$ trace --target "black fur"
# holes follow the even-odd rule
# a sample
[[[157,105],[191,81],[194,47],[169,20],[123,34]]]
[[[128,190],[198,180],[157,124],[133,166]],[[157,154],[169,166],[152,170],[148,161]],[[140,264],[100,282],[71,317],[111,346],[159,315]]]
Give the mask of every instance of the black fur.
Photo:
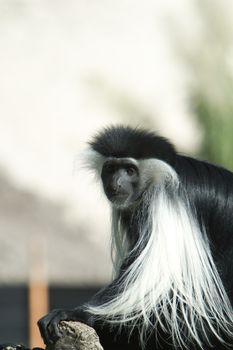
[[[204,228],[209,240],[213,257],[214,257],[215,263],[233,307],[233,217],[233,173],[226,169],[209,163],[184,156],[177,156],[174,167],[179,177],[183,187],[188,195],[188,199],[193,211],[196,215],[199,225]]]
[[[166,139],[155,134],[151,132],[141,129],[122,126],[116,126],[107,128],[95,136],[92,142],[90,142],[91,147],[97,152],[104,156],[109,157],[115,157],[117,158],[128,157],[136,159],[141,159],[156,158],[164,161],[170,164],[174,163],[175,155],[175,151],[173,146]]]

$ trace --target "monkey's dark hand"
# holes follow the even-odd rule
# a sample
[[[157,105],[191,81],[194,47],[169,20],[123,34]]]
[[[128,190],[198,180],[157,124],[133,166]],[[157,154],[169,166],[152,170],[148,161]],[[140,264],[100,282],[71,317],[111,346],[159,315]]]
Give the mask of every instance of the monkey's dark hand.
[[[42,337],[44,342],[46,345],[51,344],[57,341],[62,335],[62,334],[58,326],[60,321],[68,320],[69,321],[78,321],[86,323],[85,320],[84,312],[81,307],[76,309],[70,310],[60,309],[56,309],[52,311],[48,314],[40,319],[38,322],[38,326]]]

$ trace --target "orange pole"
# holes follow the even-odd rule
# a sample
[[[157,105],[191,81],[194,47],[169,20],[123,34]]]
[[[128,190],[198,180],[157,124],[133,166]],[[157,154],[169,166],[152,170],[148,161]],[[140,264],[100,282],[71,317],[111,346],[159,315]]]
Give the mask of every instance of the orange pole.
[[[33,283],[34,284],[29,284],[29,336],[30,348],[37,347],[44,347],[44,346],[39,330],[37,326],[37,321],[43,316],[48,313],[48,289],[46,285]]]
[[[29,279],[28,302],[29,306],[29,340],[30,348],[37,347],[44,347],[44,344],[37,326],[37,321],[43,316],[48,313],[49,307],[48,285],[47,280],[46,265],[46,256],[45,241],[42,240],[42,238],[32,237],[29,243],[29,264],[30,268]]]

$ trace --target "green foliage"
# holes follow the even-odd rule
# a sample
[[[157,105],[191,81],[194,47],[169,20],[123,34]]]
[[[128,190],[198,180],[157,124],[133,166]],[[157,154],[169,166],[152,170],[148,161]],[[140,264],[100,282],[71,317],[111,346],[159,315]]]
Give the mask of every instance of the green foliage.
[[[232,57],[233,29],[231,12],[231,8],[225,0],[221,2],[217,0],[197,0],[196,4],[199,11],[199,18],[202,25],[201,35],[197,44],[189,50],[183,50],[183,55],[190,70],[193,78],[193,82],[190,95],[192,110],[197,117],[203,133],[200,155],[203,158],[233,170],[233,88]]]
[[[220,101],[213,95],[210,99],[200,91],[193,99],[193,110],[198,119],[203,131],[202,144],[199,152],[202,159],[206,159],[230,169],[233,170],[233,89],[232,86],[229,90],[231,94],[227,93],[224,95],[222,101]],[[221,92],[225,90],[221,84],[217,86]]]

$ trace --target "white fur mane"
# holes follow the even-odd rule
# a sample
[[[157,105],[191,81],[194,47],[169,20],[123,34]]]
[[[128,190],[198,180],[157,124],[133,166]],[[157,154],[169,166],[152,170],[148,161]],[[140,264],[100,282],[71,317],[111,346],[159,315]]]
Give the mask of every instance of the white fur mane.
[[[139,328],[142,344],[145,345],[147,330],[159,328],[171,335],[171,341],[174,346],[187,347],[186,339],[190,339],[203,350],[203,342],[211,343],[210,337],[213,335],[224,343],[220,334],[228,334],[232,337],[232,329],[233,319],[231,306],[214,263],[211,253],[206,233],[202,232],[191,210],[187,199],[180,195],[182,189],[176,172],[165,162],[150,159],[148,163],[155,174],[149,191],[144,194],[143,200],[150,203],[149,207],[148,220],[142,220],[143,224],[139,229],[139,239],[133,250],[136,257],[124,273],[120,273],[120,267],[125,258],[130,254],[127,233],[121,223],[121,216],[114,208],[112,221],[113,245],[115,258],[114,263],[116,274],[115,280],[119,279],[120,289],[111,300],[101,305],[88,305],[88,311],[111,322],[121,325],[128,324]],[[140,254],[135,254],[140,250]]]

